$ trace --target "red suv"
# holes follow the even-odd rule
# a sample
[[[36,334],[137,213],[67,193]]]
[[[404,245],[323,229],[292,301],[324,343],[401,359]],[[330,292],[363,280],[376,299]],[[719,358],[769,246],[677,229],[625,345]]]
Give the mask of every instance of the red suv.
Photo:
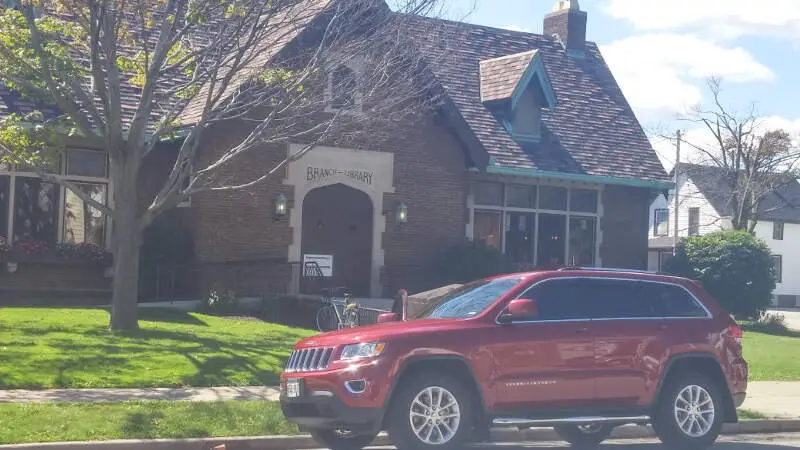
[[[371,443],[379,431],[386,429],[398,449],[461,449],[465,443],[488,440],[490,427],[553,427],[562,438],[576,446],[591,447],[606,439],[617,425],[650,423],[662,441],[675,449],[704,449],[714,444],[724,423],[737,422],[737,408],[745,399],[748,369],[742,354],[742,332],[730,315],[696,281],[641,272],[601,269],[566,269],[552,271],[508,275],[467,284],[435,300],[414,316],[384,315],[377,325],[339,331],[302,340],[296,345],[281,379],[281,404],[285,417],[330,449],[359,449]]]

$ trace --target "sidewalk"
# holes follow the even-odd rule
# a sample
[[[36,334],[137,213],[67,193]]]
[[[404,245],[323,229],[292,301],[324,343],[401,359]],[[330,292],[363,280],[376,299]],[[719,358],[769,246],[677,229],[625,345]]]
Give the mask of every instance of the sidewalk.
[[[800,418],[800,382],[749,382],[747,392],[747,397],[741,409],[762,414],[769,418],[780,418],[795,419]]]
[[[181,388],[177,389],[161,388],[137,389],[68,389],[32,391],[28,390],[0,390],[0,403],[73,402],[109,402],[162,400],[203,402],[226,401],[277,401],[280,393],[276,387],[217,387],[215,388]],[[747,398],[742,408],[752,412],[761,414],[769,418],[800,418],[800,382],[750,382]]]
[[[213,388],[179,388],[175,389],[167,388],[127,389],[67,389],[45,390],[0,390],[0,403],[29,403],[52,402],[111,402],[134,401],[153,401],[157,400],[174,401],[208,402],[221,401],[261,401],[266,400],[277,401],[279,396],[279,389],[270,387],[217,387]]]

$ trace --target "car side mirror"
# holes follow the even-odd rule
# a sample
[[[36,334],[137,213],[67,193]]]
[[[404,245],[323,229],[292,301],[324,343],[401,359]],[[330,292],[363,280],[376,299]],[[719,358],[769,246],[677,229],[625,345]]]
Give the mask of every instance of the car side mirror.
[[[501,315],[499,319],[501,323],[506,324],[516,321],[527,320],[531,320],[538,317],[538,310],[536,301],[531,299],[516,299],[511,301],[505,310]]]
[[[378,316],[377,321],[378,324],[394,322],[396,322],[400,321],[400,315],[395,313],[383,313]]]

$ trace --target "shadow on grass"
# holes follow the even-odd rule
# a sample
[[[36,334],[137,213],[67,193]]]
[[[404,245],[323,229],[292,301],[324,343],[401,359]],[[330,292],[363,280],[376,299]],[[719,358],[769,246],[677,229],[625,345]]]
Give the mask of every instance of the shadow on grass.
[[[165,417],[164,413],[148,411],[147,413],[143,412],[135,412],[128,415],[125,422],[121,428],[125,435],[131,438],[147,439],[157,436],[157,425],[159,420]]]
[[[0,358],[0,363],[7,367],[24,367],[25,371],[10,375],[0,375],[0,388],[41,388],[45,386],[66,387],[109,386],[129,387],[170,386],[191,386],[198,387],[232,385],[273,385],[279,381],[279,374],[289,355],[295,336],[277,334],[238,341],[234,335],[221,338],[204,337],[188,332],[142,329],[120,335],[116,341],[109,334],[107,340],[99,344],[95,338],[84,341],[67,339],[50,343],[48,347],[56,351],[59,357],[55,359],[31,359],[29,354],[23,353]],[[173,379],[160,379],[143,374],[139,377],[138,370],[145,370],[141,363],[149,358],[159,361],[170,360],[170,354],[182,358],[191,363],[194,369],[175,375],[165,375]],[[43,385],[41,378],[35,379],[25,376],[32,373],[47,374],[51,382]],[[83,335],[101,335],[109,332],[101,330],[89,330]]]
[[[139,308],[139,321],[170,323],[176,323],[201,326],[208,326],[207,323],[192,315],[188,312],[163,308]]]
[[[793,330],[786,327],[767,324],[749,323],[743,323],[742,328],[744,331],[753,332],[775,336],[795,338],[800,338],[800,331]]]

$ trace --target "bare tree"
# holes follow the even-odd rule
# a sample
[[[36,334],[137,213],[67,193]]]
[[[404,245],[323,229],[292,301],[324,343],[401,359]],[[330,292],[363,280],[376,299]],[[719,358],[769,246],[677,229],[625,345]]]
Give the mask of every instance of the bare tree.
[[[245,189],[267,179],[329,137],[355,136],[389,127],[393,122],[408,122],[438,104],[440,92],[426,67],[427,61],[406,36],[406,21],[417,15],[437,16],[442,0],[393,0],[393,11],[381,0],[48,0],[41,2],[23,0],[20,8],[0,13],[0,82],[44,104],[56,106],[58,113],[11,116],[0,122],[0,155],[5,162],[40,167],[70,139],[109,153],[114,205],[100,202],[70,182],[37,168],[41,178],[65,186],[84,202],[113,219],[114,270],[111,329],[136,328],[139,251],[142,233],[158,215],[201,192]],[[169,138],[180,143],[174,165],[151,203],[142,209],[138,205],[137,181],[145,157]],[[291,141],[305,144],[303,148],[253,179],[242,179],[230,170],[231,163],[258,148]],[[235,120],[247,124],[247,131],[235,144],[198,166],[198,152],[212,127]],[[340,107],[330,110],[331,101]]]
[[[721,79],[713,78],[708,81],[708,87],[712,97],[711,107],[698,107],[682,120],[700,128],[703,132],[691,134],[681,142],[701,157],[700,163],[715,168],[712,172],[699,167],[695,169],[698,173],[685,174],[694,177],[707,177],[705,185],[715,184],[714,192],[703,192],[704,195],[715,196],[725,210],[717,212],[729,219],[734,229],[753,232],[760,219],[788,205],[784,202],[766,204],[765,200],[787,186],[796,183],[800,173],[800,150],[786,130],[769,128],[758,114],[754,104],[741,113],[723,104]]]

